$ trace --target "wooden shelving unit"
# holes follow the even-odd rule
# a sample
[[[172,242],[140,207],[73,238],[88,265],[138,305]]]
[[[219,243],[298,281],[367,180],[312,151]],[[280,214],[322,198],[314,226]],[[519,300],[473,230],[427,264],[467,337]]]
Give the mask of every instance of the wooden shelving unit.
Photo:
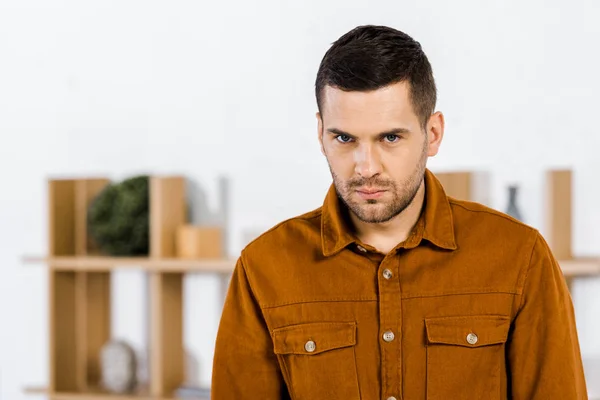
[[[148,257],[111,257],[101,255],[87,233],[87,210],[93,198],[109,183],[109,179],[57,179],[48,181],[49,221],[49,255],[45,257],[24,257],[24,263],[45,263],[49,270],[49,371],[48,388],[26,389],[27,393],[46,394],[50,400],[122,400],[139,399],[168,400],[175,399],[174,392],[184,383],[183,308],[183,279],[186,273],[211,273],[229,275],[233,270],[236,261],[225,259],[179,259],[175,253],[176,228],[186,223],[185,181],[183,177],[152,177],[150,183],[150,253]],[[111,311],[110,284],[113,270],[122,268],[138,268],[149,274],[150,331],[149,380],[148,384],[127,395],[110,394],[98,389],[101,378],[99,355],[101,348],[111,337],[110,315]]]
[[[152,177],[150,185],[150,254],[146,257],[109,257],[101,255],[87,234],[86,212],[92,199],[110,182],[106,179],[48,180],[49,217],[49,255],[44,257],[32,256],[22,259],[27,264],[45,264],[49,270],[49,324],[50,374],[47,388],[29,388],[24,391],[33,394],[45,394],[52,400],[175,400],[174,392],[184,381],[183,320],[183,278],[188,273],[209,273],[227,276],[233,271],[236,260],[223,258],[215,259],[177,259],[175,252],[175,233],[177,228],[186,222],[185,181],[183,177]],[[99,352],[111,335],[110,317],[111,309],[110,287],[112,272],[117,269],[139,269],[149,274],[150,330],[150,379],[147,385],[130,394],[124,395],[109,394],[97,389],[100,378]],[[600,258],[574,258],[571,249],[571,171],[548,171],[548,240],[569,284],[575,277],[600,275]],[[484,201],[486,195],[486,176],[478,171],[436,173],[449,195],[467,200]]]

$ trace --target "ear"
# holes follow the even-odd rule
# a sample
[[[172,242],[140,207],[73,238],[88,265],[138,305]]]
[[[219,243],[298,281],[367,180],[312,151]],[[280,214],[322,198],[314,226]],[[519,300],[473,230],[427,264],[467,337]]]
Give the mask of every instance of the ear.
[[[431,157],[437,155],[440,146],[443,138],[445,126],[445,122],[443,114],[440,112],[435,112],[430,118],[427,124],[428,142],[428,156]]]
[[[318,124],[317,128],[318,134],[318,139],[319,141],[322,154],[325,155],[325,153],[323,143],[323,123],[321,115],[318,111],[316,114],[316,116]]]

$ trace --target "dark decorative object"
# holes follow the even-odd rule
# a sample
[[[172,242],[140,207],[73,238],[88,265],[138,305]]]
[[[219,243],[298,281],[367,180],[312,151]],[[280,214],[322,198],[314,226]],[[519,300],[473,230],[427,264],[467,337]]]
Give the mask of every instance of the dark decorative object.
[[[509,191],[509,199],[508,206],[506,210],[507,214],[518,220],[523,221],[521,213],[517,204],[518,186],[512,185],[508,187]]]
[[[135,176],[120,183],[108,185],[93,201],[88,210],[88,228],[89,232],[102,252],[114,256],[149,255],[149,176]]]

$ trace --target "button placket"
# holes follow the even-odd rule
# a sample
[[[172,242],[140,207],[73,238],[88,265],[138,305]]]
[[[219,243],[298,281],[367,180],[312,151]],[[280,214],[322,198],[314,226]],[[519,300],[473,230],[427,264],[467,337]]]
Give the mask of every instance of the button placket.
[[[389,394],[397,394],[401,393],[402,383],[402,363],[401,342],[402,320],[402,302],[401,287],[398,281],[399,277],[398,266],[399,261],[398,255],[389,253],[381,262],[378,269],[378,279],[380,327],[380,350],[382,355],[381,364],[381,375],[382,389],[383,399],[394,398]]]

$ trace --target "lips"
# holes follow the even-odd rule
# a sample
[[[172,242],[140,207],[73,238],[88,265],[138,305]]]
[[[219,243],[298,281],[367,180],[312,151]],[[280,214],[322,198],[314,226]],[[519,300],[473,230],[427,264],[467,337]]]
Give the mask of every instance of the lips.
[[[356,191],[358,195],[362,198],[366,200],[371,200],[379,198],[387,191],[382,189],[362,188],[364,189],[359,189]]]
[[[385,189],[375,189],[367,188],[363,188],[361,189],[357,189],[358,192],[366,194],[373,194],[386,191]]]

